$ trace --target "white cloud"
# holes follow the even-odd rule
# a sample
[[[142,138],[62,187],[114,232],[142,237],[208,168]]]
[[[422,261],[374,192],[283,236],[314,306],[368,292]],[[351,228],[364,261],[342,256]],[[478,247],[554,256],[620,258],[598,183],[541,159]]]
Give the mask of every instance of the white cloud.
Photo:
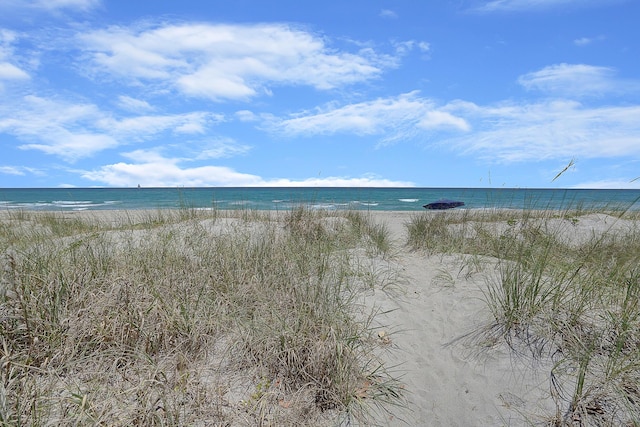
[[[182,24],[139,29],[133,28],[115,27],[80,35],[79,40],[92,65],[90,72],[96,75],[109,73],[133,84],[152,83],[176,90],[190,96],[207,98],[218,101],[228,99],[247,100],[260,94],[269,94],[271,85],[307,85],[320,90],[326,90],[379,77],[384,69],[397,66],[397,59],[366,48],[355,52],[340,51],[327,45],[326,39],[301,29],[279,24],[234,25]]]
[[[422,42],[418,42],[418,48],[423,52],[428,52],[431,48],[429,43],[428,42],[420,41]]]
[[[448,128],[466,131],[470,130],[470,127],[464,118],[455,116],[448,112],[435,110],[433,111],[427,111],[419,122],[417,126],[426,129],[435,129]]]
[[[607,5],[611,4],[612,0],[491,0],[473,9],[473,10],[481,12],[514,11],[523,11],[535,9],[541,9],[562,6],[568,6],[579,7],[603,5]]]
[[[234,114],[236,118],[242,122],[254,122],[258,120],[258,116],[254,113],[252,111],[246,110],[241,110],[239,111],[238,111]]]
[[[23,168],[14,166],[0,166],[0,174],[11,175],[16,175],[20,176],[25,175],[25,172]]]
[[[385,18],[395,19],[399,17],[398,16],[396,12],[392,10],[388,9],[382,9],[379,14],[380,17]]]
[[[123,109],[132,112],[144,112],[153,111],[156,109],[146,101],[137,99],[126,95],[122,95],[118,97],[118,106]]]
[[[393,43],[394,46],[398,55],[404,55],[413,50],[417,48],[419,50],[423,53],[427,53],[430,51],[431,47],[429,43],[424,41],[406,40],[408,41],[397,41]]]
[[[419,133],[426,130],[442,130],[450,129],[464,131],[469,130],[469,125],[464,119],[438,107],[430,100],[419,97],[417,92],[410,92],[397,97],[385,98],[337,107],[331,105],[314,112],[306,112],[287,119],[273,120],[268,125],[271,130],[291,136],[298,135],[314,135],[344,133],[352,133],[358,135],[380,135],[384,141],[393,141],[414,136]]]
[[[18,147],[25,150],[36,150],[60,157],[67,161],[72,162],[84,157],[88,157],[106,149],[114,148],[127,143],[145,140],[165,132],[171,132],[175,134],[204,134],[208,127],[223,120],[222,116],[214,113],[198,112],[179,114],[134,116],[122,118],[115,118],[92,104],[61,101],[32,96],[27,96],[14,103],[10,109],[8,105],[0,106],[0,131],[13,135],[26,142]]]
[[[454,131],[459,135],[440,139],[440,144],[464,154],[472,154],[493,162],[512,163],[551,159],[640,157],[640,121],[640,106],[610,106],[590,107],[575,101],[558,99],[534,103],[503,103],[484,106],[458,100],[440,107],[413,92],[392,98],[385,98],[340,107],[328,106],[314,113],[308,112],[284,120],[272,118],[269,124],[271,130],[290,135],[309,135],[343,133],[366,135],[377,135],[388,141],[416,136],[423,128],[425,132],[437,130]],[[112,165],[86,175],[110,185],[121,185],[125,169],[132,171],[126,185],[136,185],[135,180],[141,181],[141,176],[133,173],[151,168],[149,162],[161,169],[168,163],[169,178],[158,172],[152,176],[156,185],[245,185],[308,186],[319,185],[384,186],[388,184],[385,180],[369,177],[334,177],[302,180],[276,179],[266,180],[253,175],[240,173],[228,168],[213,166],[190,168],[179,165],[187,159],[168,160],[161,156],[158,162],[151,162],[143,157],[135,159],[137,163]],[[230,141],[214,141],[209,148],[197,147],[201,159],[238,155],[249,149]],[[584,185],[604,188],[605,184],[592,182]],[[393,181],[393,185],[411,185]],[[620,183],[609,184],[622,188]]]
[[[193,153],[191,156],[194,160],[202,160],[232,157],[245,154],[251,150],[250,146],[237,143],[236,141],[230,138],[218,138],[202,143],[204,144],[197,144],[189,150]]]
[[[580,46],[580,47],[589,45],[595,42],[604,40],[606,38],[603,36],[599,36],[597,37],[592,37],[594,38],[586,37],[582,37],[574,40],[573,42],[576,46]]]
[[[96,121],[96,126],[104,131],[114,135],[140,139],[145,139],[153,135],[169,130],[176,133],[203,134],[210,123],[217,123],[223,121],[223,116],[214,113],[196,112],[191,113],[163,115],[151,115],[137,116],[120,119],[114,119],[110,116]]]
[[[30,77],[27,72],[15,65],[13,45],[17,38],[17,34],[15,32],[4,29],[0,29],[0,80],[12,80],[29,79]]]
[[[614,94],[626,94],[631,92],[640,91],[640,82],[636,81],[615,79],[615,69],[608,67],[596,66],[581,64],[569,64],[563,63],[549,66],[537,71],[529,73],[519,77],[518,82],[528,90],[537,90],[557,96],[581,97],[593,95]]]
[[[53,133],[40,138],[40,142],[23,144],[19,146],[20,149],[41,151],[47,154],[58,156],[69,162],[74,162],[80,158],[90,156],[97,152],[102,151],[109,148],[113,148],[119,145],[119,141],[108,135],[92,133],[72,132],[62,129],[56,129]]]
[[[0,106],[0,132],[8,133],[29,142],[20,146],[21,149],[33,149],[58,156],[68,161],[73,161],[105,149],[117,146],[118,142],[113,138],[100,132],[96,132],[88,129],[87,124],[91,123],[102,116],[94,105],[88,104],[74,104],[54,101],[34,96],[27,96],[10,105]]]
[[[45,176],[45,174],[42,170],[35,168],[23,166],[12,166],[7,165],[3,166],[0,166],[0,174],[14,175],[19,176],[23,176],[28,174],[40,176]]]
[[[34,7],[46,9],[50,10],[55,9],[59,9],[66,8],[70,9],[87,10],[94,8],[101,4],[101,0],[36,0],[31,2]]]
[[[173,163],[180,162],[187,162],[200,161],[233,157],[243,155],[251,150],[251,146],[238,143],[234,139],[226,137],[206,137],[186,142],[182,141],[175,143],[170,143],[150,149],[141,149],[121,154],[125,157],[140,163],[146,163],[150,162],[152,158],[161,159],[171,158]],[[173,153],[173,155],[168,155],[165,153]]]
[[[577,46],[587,46],[593,43],[599,42],[605,40],[606,38],[607,37],[600,35],[602,36],[592,37],[581,37],[578,39],[576,39],[572,42]]]
[[[260,178],[254,175],[239,173],[228,167],[216,166],[206,166],[190,168],[182,168],[170,161],[160,161],[134,164],[128,163],[118,163],[111,165],[107,165],[95,171],[88,171],[82,174],[83,178],[111,186],[134,186],[139,184],[143,186],[160,186],[164,187],[183,186],[195,187],[210,186],[252,186],[260,183]]]
[[[599,35],[601,36],[593,37],[581,37],[573,41],[573,44],[580,47],[587,46],[593,43],[599,42],[605,40],[606,38],[605,36]]]
[[[175,127],[174,132],[178,134],[205,134],[206,130],[204,125],[195,121],[191,121],[179,125]]]
[[[637,119],[640,115],[640,105],[624,106],[586,107],[576,101],[557,100],[526,104],[507,103],[483,107],[472,103],[459,101],[450,104],[447,108],[469,121],[474,130],[466,135],[445,139],[442,143],[462,152],[477,155],[492,161],[508,163],[549,159],[592,158],[608,158],[640,155],[640,123]]]
[[[0,28],[0,47],[5,48],[15,41],[17,38],[17,34],[13,31],[6,29]],[[0,50],[0,55],[3,51],[4,50]]]
[[[161,148],[156,148],[154,149],[140,149],[129,152],[122,153],[121,155],[126,158],[130,159],[137,163],[168,163],[170,162],[175,163],[177,160],[168,161],[161,153]]]
[[[0,62],[0,79],[10,80],[21,79],[29,79],[29,75],[21,69],[7,62]]]
[[[548,66],[538,71],[529,73],[519,77],[518,82],[528,90],[537,90],[556,94],[581,96],[586,94],[601,93],[610,91],[612,87],[612,78],[614,74],[614,70],[607,67],[602,67],[579,64],[567,64],[566,63]]]
[[[48,11],[49,12],[62,9],[71,10],[87,11],[100,5],[103,2],[100,0],[3,0],[0,4],[0,10],[4,9],[9,10],[17,10],[24,9]]]
[[[589,44],[593,41],[593,39],[585,37],[581,37],[583,38],[576,39],[574,40],[574,44],[578,46],[585,46]]]
[[[138,150],[125,154],[135,163],[128,163],[122,162],[110,165],[106,165],[96,170],[83,172],[82,177],[86,179],[110,186],[132,187],[137,185],[170,187],[179,186],[192,186],[196,187],[213,186],[300,187],[318,186],[327,187],[395,187],[414,186],[414,183],[405,181],[394,181],[371,175],[360,177],[342,177],[310,178],[301,180],[283,179],[264,179],[256,175],[237,172],[230,167],[216,166],[185,167],[180,165],[180,159],[166,158],[155,151]]]

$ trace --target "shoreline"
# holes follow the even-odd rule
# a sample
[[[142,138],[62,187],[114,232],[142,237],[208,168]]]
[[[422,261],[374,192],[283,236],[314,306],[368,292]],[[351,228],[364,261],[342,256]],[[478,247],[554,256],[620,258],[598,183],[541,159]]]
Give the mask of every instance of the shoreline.
[[[232,209],[287,210],[303,205],[311,208],[368,210],[375,211],[421,211],[423,205],[443,199],[459,200],[465,203],[466,208],[559,209],[573,208],[622,209],[631,208],[640,211],[640,190],[537,189],[469,188],[320,188],[305,187],[301,188],[136,188],[0,189],[0,207],[14,209],[59,210],[146,209],[215,208],[221,210]]]

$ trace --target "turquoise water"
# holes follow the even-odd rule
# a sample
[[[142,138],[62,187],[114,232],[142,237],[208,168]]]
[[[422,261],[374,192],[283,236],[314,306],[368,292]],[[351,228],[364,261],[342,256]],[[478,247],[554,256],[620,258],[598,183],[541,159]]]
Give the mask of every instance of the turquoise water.
[[[596,209],[627,209],[640,210],[640,190],[527,189],[454,188],[297,188],[223,188],[70,188],[22,189],[14,188],[0,189],[0,209],[57,210],[70,211],[74,210],[151,209],[190,207],[197,208],[283,210],[302,205],[320,209],[358,209],[384,211],[423,211],[423,205],[444,198],[464,201],[466,209],[505,208],[514,209],[566,209],[573,208]]]

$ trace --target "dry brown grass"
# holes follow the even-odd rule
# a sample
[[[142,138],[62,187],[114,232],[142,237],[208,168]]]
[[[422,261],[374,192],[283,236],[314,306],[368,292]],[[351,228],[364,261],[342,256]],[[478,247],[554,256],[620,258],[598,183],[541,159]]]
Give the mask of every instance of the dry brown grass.
[[[354,302],[362,287],[358,247],[365,246],[370,254],[384,254],[389,247],[387,232],[360,213],[332,214],[301,208],[279,215],[243,211],[228,217],[216,211],[178,210],[112,215],[107,219],[58,213],[6,212],[0,221],[0,424],[10,426],[78,425],[139,426],[218,425],[319,425],[354,420],[367,421],[370,407],[398,401],[400,387],[375,358],[376,341],[371,335],[369,314],[360,312]]]

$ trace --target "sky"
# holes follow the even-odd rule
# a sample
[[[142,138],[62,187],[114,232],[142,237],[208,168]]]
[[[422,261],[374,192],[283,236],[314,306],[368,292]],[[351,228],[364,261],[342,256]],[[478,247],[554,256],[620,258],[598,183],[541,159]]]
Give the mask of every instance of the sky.
[[[634,0],[249,0],[0,0],[0,187],[275,186],[593,188],[640,188],[640,1]]]

